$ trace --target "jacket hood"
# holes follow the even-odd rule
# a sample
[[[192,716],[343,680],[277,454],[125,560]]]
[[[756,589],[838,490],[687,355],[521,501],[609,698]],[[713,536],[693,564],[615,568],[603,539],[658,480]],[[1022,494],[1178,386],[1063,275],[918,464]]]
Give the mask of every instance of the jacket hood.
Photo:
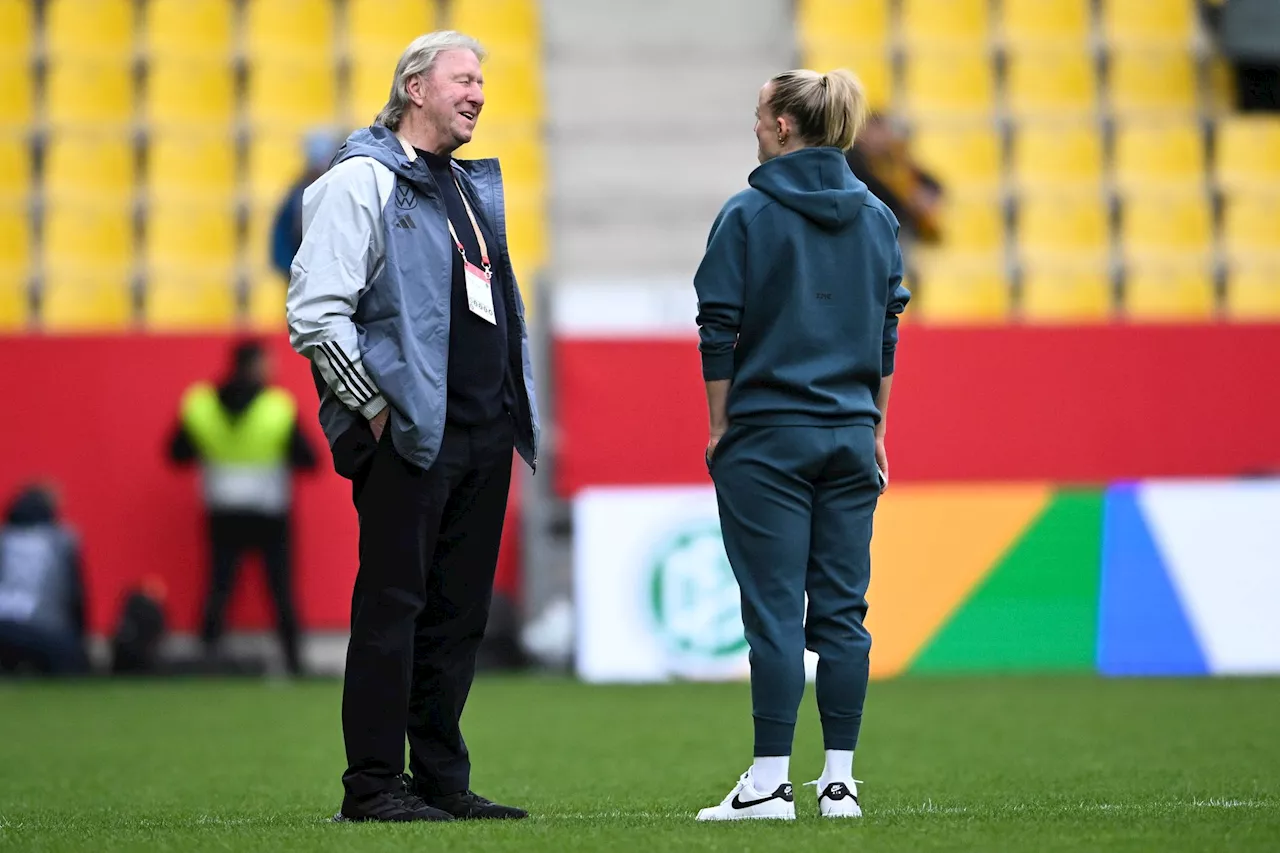
[[[749,185],[827,229],[837,230],[850,224],[858,217],[868,194],[867,186],[852,173],[843,152],[834,147],[804,149],[773,158],[753,170],[748,179]]]
[[[382,164],[395,173],[405,177],[421,179],[426,176],[427,169],[420,159],[411,161],[405,152],[403,145],[393,131],[380,125],[374,125],[354,131],[335,155],[331,165],[356,157],[369,157]]]

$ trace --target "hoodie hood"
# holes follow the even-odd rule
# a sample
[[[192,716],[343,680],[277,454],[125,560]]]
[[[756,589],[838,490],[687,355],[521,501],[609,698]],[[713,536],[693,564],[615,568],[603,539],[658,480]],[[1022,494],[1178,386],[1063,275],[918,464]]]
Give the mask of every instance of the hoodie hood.
[[[410,160],[400,140],[393,131],[380,125],[375,125],[354,131],[335,155],[331,165],[356,157],[370,157],[400,176],[421,181],[429,180],[427,167],[421,158]]]
[[[826,229],[839,230],[851,224],[860,214],[868,194],[867,186],[852,173],[843,152],[834,147],[804,149],[776,157],[757,167],[750,175],[748,181],[750,186],[764,193],[784,206],[797,212]]]
[[[17,527],[34,526],[53,523],[55,519],[55,509],[52,499],[46,490],[38,487],[30,487],[22,492],[15,500],[9,510],[7,520],[9,524]]]

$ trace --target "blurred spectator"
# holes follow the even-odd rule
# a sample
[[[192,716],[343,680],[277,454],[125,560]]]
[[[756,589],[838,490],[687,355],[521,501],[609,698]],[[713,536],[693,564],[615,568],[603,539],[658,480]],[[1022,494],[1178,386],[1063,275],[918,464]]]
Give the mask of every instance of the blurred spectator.
[[[849,165],[856,176],[868,185],[869,190],[892,210],[904,229],[920,242],[933,243],[940,239],[939,208],[942,192],[942,186],[911,159],[906,141],[883,115],[873,115],[868,120],[853,147],[846,154]]]
[[[0,528],[0,672],[19,672],[29,670],[48,675],[74,675],[87,673],[89,668],[85,648],[85,611],[80,549],[75,534],[59,521],[55,496],[49,488],[34,486],[23,491],[10,507],[4,528]]]
[[[290,274],[290,266],[302,241],[302,197],[305,189],[325,172],[340,143],[336,138],[326,131],[316,130],[305,138],[305,150],[306,164],[304,173],[293,184],[277,212],[273,225],[271,248],[273,266],[283,278],[288,279]]]
[[[214,656],[223,631],[224,613],[239,561],[248,550],[260,551],[277,612],[279,630],[288,670],[295,675],[301,672],[290,552],[291,470],[312,470],[316,464],[315,452],[298,427],[295,401],[285,389],[270,387],[271,369],[268,355],[257,342],[244,342],[235,348],[231,373],[219,388],[203,381],[192,386],[182,399],[180,420],[170,444],[170,457],[179,464],[199,461],[202,467],[203,495],[208,516],[212,571],[201,634],[207,654]]]
[[[1270,112],[1280,111],[1280,0],[1202,0],[1201,7],[1205,22],[1214,35],[1220,51],[1233,66],[1236,90],[1236,107],[1243,112],[1265,111]]]

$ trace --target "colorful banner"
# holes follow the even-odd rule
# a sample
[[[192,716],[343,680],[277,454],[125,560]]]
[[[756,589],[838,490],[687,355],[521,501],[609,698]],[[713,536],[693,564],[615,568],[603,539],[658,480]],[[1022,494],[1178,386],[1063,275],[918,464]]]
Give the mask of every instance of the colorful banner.
[[[910,673],[1097,671],[1110,675],[1280,673],[1280,621],[1273,617],[1280,585],[1280,481],[1122,484],[1107,490],[1057,489],[1042,485],[896,485],[877,509],[867,623],[873,637],[871,672],[877,678]],[[632,488],[586,489],[574,503],[578,673],[590,682],[742,678],[748,671],[737,592],[721,539],[712,487]]]

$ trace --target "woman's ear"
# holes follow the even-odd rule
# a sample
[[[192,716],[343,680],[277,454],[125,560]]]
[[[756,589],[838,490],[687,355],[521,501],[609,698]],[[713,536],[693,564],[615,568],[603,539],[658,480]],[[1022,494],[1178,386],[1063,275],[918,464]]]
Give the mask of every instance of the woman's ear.
[[[779,147],[783,147],[792,134],[793,129],[788,118],[784,116],[779,116],[776,120],[776,132]]]

